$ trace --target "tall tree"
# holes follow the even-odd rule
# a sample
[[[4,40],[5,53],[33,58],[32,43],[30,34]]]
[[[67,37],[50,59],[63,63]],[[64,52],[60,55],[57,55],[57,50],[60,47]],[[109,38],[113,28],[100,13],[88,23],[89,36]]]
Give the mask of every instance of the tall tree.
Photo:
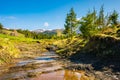
[[[65,27],[65,31],[64,32],[70,36],[72,37],[74,33],[75,35],[76,31],[77,25],[76,13],[75,13],[73,8],[72,7],[69,13],[68,12],[66,19],[64,27]]]
[[[118,19],[119,15],[118,17],[119,13],[118,15],[117,11],[114,10],[113,12],[109,17],[110,24],[113,26],[118,25]]]
[[[96,12],[95,10],[92,12],[88,12],[88,13],[84,18],[83,16],[80,22],[80,30],[83,36],[83,37],[88,38],[89,38],[93,35],[96,34],[97,28],[98,30],[96,23],[97,19]]]
[[[64,26],[65,28],[64,33],[70,35],[70,24],[69,20],[70,22],[70,17],[68,13],[66,19]]]
[[[104,26],[105,17],[104,16],[104,5],[102,5],[100,9],[99,15],[98,18],[98,26],[101,28],[105,27]]]

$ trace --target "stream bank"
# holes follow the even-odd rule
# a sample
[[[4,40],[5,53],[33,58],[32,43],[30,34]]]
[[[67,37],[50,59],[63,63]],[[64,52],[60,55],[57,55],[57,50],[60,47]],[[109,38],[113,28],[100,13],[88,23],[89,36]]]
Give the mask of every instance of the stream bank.
[[[64,58],[69,60],[70,62],[70,64],[65,68],[72,70],[82,70],[87,72],[87,75],[92,75],[96,77],[97,79],[98,80],[119,80],[120,78],[120,47],[120,39],[116,37],[107,35],[96,35],[92,37],[87,41],[88,40],[80,40],[80,38],[77,39],[70,42],[66,41],[66,43],[69,43],[65,45],[63,43],[62,46],[58,44],[55,44],[59,47],[58,48],[56,51],[60,56]]]

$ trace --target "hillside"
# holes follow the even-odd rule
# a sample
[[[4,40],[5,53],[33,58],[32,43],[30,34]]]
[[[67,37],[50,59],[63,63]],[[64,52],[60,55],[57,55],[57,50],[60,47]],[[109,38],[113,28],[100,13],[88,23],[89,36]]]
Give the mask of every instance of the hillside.
[[[27,38],[23,36],[25,35],[17,32],[16,31],[17,35],[12,35],[10,34],[14,32],[13,31],[4,29],[4,31],[3,29],[1,34],[0,32],[0,64],[12,62],[11,61],[15,62],[13,60],[20,58],[21,59],[32,58],[37,56],[41,54],[39,53],[46,51],[45,48],[47,44],[47,42],[42,42],[44,41],[36,40],[31,38]]]
[[[54,35],[52,34],[57,34],[58,31],[62,33],[63,33],[64,29],[58,29],[48,30],[39,29],[31,31],[37,33],[49,34]]]
[[[92,37],[87,41],[83,39],[78,38],[74,38],[70,43],[66,43],[70,41],[62,41],[63,44],[57,44],[58,49],[55,51],[63,58],[67,58],[71,63],[66,67],[67,69],[84,70],[90,75],[94,75],[97,78],[103,80],[114,80],[115,78],[112,76],[116,76],[116,80],[118,78],[120,77],[120,59],[120,38],[118,37],[107,35],[96,35]],[[66,46],[63,45],[66,44]]]

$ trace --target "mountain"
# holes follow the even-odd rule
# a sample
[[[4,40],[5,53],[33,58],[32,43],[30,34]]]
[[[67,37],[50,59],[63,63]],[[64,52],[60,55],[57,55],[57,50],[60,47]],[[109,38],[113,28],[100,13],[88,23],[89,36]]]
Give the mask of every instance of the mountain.
[[[64,29],[58,29],[48,30],[39,29],[31,31],[34,32],[38,33],[51,34],[56,34],[57,32],[61,32],[62,33]]]
[[[34,30],[31,32],[41,33],[45,31],[44,29],[36,29],[38,30]]]

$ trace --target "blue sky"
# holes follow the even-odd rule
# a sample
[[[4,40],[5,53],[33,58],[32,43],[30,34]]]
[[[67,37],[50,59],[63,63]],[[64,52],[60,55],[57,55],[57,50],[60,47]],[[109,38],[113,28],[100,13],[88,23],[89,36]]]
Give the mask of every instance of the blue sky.
[[[79,18],[85,15],[88,11],[93,9],[94,6],[98,12],[99,10],[99,9],[104,3],[105,13],[110,12],[111,12],[115,9],[116,10],[120,13],[120,0],[0,0],[0,21],[6,28],[19,29],[17,28],[33,30],[38,29],[49,29],[64,28],[64,23],[66,16],[72,6],[77,14],[77,18]]]

